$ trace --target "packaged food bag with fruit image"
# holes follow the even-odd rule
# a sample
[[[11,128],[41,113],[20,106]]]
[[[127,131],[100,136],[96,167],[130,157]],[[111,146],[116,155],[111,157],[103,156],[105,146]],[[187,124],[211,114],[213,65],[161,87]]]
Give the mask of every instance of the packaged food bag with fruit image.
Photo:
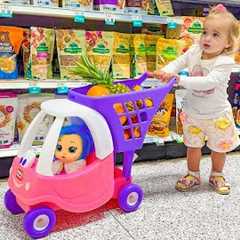
[[[96,67],[103,70],[104,71],[108,71],[110,67],[111,59],[112,61],[113,41],[113,32],[93,31],[86,31],[85,35],[86,41],[86,50],[90,61],[95,64]]]
[[[18,70],[17,61],[16,59],[20,49],[23,38],[24,29],[16,27],[0,26],[0,79],[17,79],[18,77]]]
[[[31,79],[51,79],[52,77],[52,63],[55,37],[53,29],[50,29],[38,27],[31,27],[30,48],[30,55],[28,63],[27,63],[31,69]]]
[[[76,62],[80,62],[81,60],[81,55],[86,54],[85,35],[85,31],[83,30],[79,30],[63,29],[61,30],[55,30],[56,36],[57,49],[59,62],[60,74],[61,79],[79,79],[79,76],[73,73],[72,69],[76,68]]]
[[[130,78],[130,70],[131,72],[130,66],[131,62],[130,47],[130,36],[129,34],[119,33],[114,33],[113,55],[112,60],[112,66],[113,78],[116,79],[125,79]]]
[[[169,136],[169,127],[174,98],[174,94],[171,93],[167,95],[160,105],[160,106],[157,112],[153,118],[148,130],[147,134],[151,136],[160,137],[165,137]]]
[[[204,18],[202,17],[195,17],[189,16],[185,16],[181,18],[183,22],[180,35],[180,40],[181,38],[184,42],[184,47],[183,51],[185,52],[191,45],[198,42],[200,38],[201,34],[203,30],[203,26]]]

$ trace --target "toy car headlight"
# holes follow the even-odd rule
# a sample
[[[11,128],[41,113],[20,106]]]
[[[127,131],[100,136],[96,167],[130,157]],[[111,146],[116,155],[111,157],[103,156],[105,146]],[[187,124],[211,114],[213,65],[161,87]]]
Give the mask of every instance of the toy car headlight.
[[[28,151],[27,151],[23,157],[21,157],[19,164],[23,167],[28,168],[26,167],[31,167],[33,164],[35,160],[36,156],[34,152],[30,150]]]

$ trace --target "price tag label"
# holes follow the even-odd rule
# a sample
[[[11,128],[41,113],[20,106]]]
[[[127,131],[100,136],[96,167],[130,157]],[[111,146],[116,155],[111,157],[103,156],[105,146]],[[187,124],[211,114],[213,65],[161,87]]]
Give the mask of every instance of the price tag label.
[[[7,5],[0,5],[0,17],[3,18],[12,18],[13,14],[12,16],[12,11],[9,9]]]
[[[141,15],[133,15],[132,18],[132,23],[133,27],[142,27],[143,25],[143,19]]]
[[[74,17],[74,22],[79,23],[85,23],[85,18],[84,13],[77,13]]]
[[[35,85],[36,86],[32,86],[30,85],[28,89],[28,92],[31,94],[37,94],[41,93],[41,88],[40,87]]]
[[[105,24],[108,25],[112,26],[115,25],[116,21],[116,16],[114,14],[110,13],[105,13]]]
[[[70,89],[66,86],[62,85],[58,85],[56,90],[57,94],[67,94],[69,90]]]

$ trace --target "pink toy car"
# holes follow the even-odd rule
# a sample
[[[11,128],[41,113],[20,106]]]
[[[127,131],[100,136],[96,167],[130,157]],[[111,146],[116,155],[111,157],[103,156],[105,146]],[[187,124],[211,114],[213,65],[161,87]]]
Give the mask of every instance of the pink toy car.
[[[41,106],[41,110],[34,119],[27,130],[23,138],[18,155],[14,160],[10,171],[9,184],[10,189],[5,193],[5,207],[13,214],[26,213],[23,222],[24,229],[29,236],[36,239],[47,236],[52,230],[56,222],[55,210],[62,209],[70,212],[81,213],[95,209],[103,205],[113,198],[117,199],[121,209],[126,212],[135,211],[141,204],[143,197],[143,190],[137,185],[131,183],[131,167],[135,150],[141,148],[145,134],[153,116],[164,96],[171,90],[174,80],[164,86],[139,92],[131,92],[127,94],[96,98],[85,96],[88,87],[79,88],[71,90],[67,99],[59,99],[46,101]],[[94,151],[87,158],[88,165],[83,170],[68,174],[53,175],[51,167],[60,131],[66,118],[77,121],[78,117],[85,122],[92,136],[94,144]],[[39,124],[48,115],[53,116],[54,120],[49,130],[38,156],[35,152],[32,143],[37,133]],[[115,167],[115,154],[123,151],[123,169]],[[146,74],[137,80],[126,80],[125,84],[132,87],[146,79]],[[117,113],[112,106],[116,102],[124,105],[125,113]],[[119,117],[125,114],[128,119],[128,123],[122,127]],[[123,137],[125,129],[129,130],[132,134],[128,140]],[[144,100],[150,98],[154,104],[149,107],[144,104]],[[134,109],[129,110],[125,105],[130,100],[134,105]],[[137,126],[140,130],[141,136],[134,136],[134,130]],[[138,121],[131,122],[131,114],[137,115]],[[143,101],[141,107],[136,107],[140,100]]]

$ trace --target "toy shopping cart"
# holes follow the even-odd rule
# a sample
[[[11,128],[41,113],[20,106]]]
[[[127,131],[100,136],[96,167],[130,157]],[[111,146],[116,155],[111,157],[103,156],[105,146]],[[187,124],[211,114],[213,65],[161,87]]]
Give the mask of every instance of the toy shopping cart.
[[[85,94],[90,86],[73,89],[69,92],[68,99],[57,99],[44,102],[41,106],[41,110],[34,119],[27,130],[23,138],[18,155],[14,160],[10,172],[10,176],[8,181],[10,189],[5,193],[5,207],[13,214],[26,213],[23,220],[23,227],[29,236],[36,239],[47,236],[52,230],[56,222],[56,216],[55,212],[59,209],[77,213],[86,212],[98,208],[113,198],[118,200],[120,208],[126,212],[135,211],[141,204],[143,197],[143,192],[140,186],[132,183],[131,174],[131,169],[135,150],[141,149],[145,135],[152,118],[164,97],[171,89],[175,81],[174,79],[164,86],[146,90],[134,91],[124,94],[100,97],[90,97]],[[54,175],[52,171],[52,164],[60,132],[65,123],[66,119],[75,124],[84,121],[90,132],[94,145],[93,149],[88,156],[88,164],[83,170],[67,174]],[[32,143],[38,131],[38,126],[48,114],[54,118],[39,154],[35,153]],[[147,78],[147,74],[143,74],[140,79],[121,81],[131,89],[140,84]],[[115,167],[115,157],[118,152],[123,153],[123,168]]]

